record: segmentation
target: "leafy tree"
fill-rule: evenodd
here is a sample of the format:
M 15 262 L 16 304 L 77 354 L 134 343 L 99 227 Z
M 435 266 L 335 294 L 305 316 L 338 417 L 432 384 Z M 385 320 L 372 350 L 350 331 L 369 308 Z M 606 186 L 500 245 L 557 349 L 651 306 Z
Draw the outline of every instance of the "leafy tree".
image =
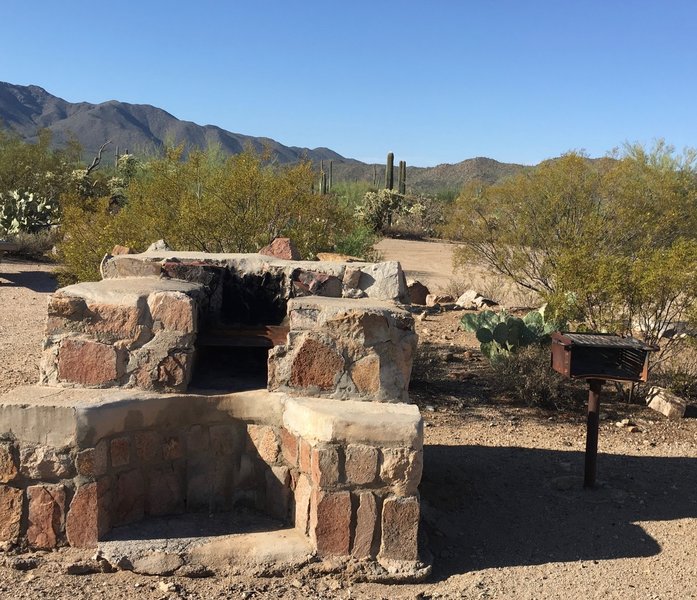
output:
M 495 185 L 469 184 L 454 204 L 444 234 L 463 242 L 455 257 L 458 266 L 474 260 L 545 298 L 557 316 L 574 320 L 591 329 L 627 333 L 639 331 L 646 342 L 658 343 L 668 324 L 687 319 L 697 296 L 697 177 L 695 152 L 687 151 L 681 156 L 662 142 L 649 151 L 640 146 L 628 146 L 623 154 L 595 162 L 573 152 Z M 663 343 L 664 357 L 674 344 Z

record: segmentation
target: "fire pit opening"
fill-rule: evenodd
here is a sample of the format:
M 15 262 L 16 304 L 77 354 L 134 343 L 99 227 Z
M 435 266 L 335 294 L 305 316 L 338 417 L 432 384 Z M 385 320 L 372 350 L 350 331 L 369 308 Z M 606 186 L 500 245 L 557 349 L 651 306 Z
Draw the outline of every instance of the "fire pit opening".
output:
M 197 355 L 191 384 L 194 388 L 231 391 L 266 388 L 268 375 L 268 350 L 274 346 L 285 343 L 288 328 L 286 324 L 287 298 L 285 292 L 285 275 L 266 272 L 259 274 L 239 274 L 227 268 L 222 274 L 217 302 L 211 303 L 211 309 L 205 317 L 196 342 Z

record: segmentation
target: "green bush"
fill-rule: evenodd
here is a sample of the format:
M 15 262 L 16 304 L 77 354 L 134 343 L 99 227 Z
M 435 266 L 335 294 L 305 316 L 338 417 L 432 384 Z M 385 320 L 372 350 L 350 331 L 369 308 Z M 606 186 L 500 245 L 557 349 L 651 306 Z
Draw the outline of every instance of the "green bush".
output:
M 494 185 L 469 184 L 452 207 L 445 233 L 463 244 L 454 255 L 459 266 L 474 261 L 532 291 L 539 293 L 557 316 L 575 322 L 588 330 L 636 334 L 652 345 L 661 342 L 660 364 L 681 342 L 678 338 L 663 341 L 661 335 L 669 323 L 693 319 L 697 296 L 697 154 L 692 150 L 680 155 L 661 142 L 650 152 L 638 146 L 627 147 L 624 155 L 596 162 L 572 153 Z
M 193 151 L 183 159 L 183 147 L 169 149 L 164 157 L 143 164 L 129 174 L 128 185 L 122 190 L 125 197 L 121 207 L 115 206 L 110 197 L 86 199 L 78 194 L 66 198 L 62 223 L 65 241 L 58 247 L 66 269 L 65 276 L 83 280 L 97 278 L 100 261 L 116 244 L 126 245 L 137 251 L 145 250 L 154 240 L 163 239 L 174 249 L 212 252 L 255 252 L 279 236 L 291 237 L 303 257 L 312 259 L 317 252 L 335 250 L 337 242 L 348 238 L 354 225 L 350 215 L 329 195 L 319 195 L 312 191 L 314 176 L 309 162 L 279 167 L 265 162 L 264 157 L 248 151 L 227 158 L 214 151 Z

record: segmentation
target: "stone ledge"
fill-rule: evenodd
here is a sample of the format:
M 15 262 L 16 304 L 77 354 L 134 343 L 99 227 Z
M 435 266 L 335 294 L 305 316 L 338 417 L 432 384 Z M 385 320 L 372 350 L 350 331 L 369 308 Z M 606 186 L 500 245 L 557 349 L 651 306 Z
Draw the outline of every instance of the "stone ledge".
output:
M 183 251 L 150 251 L 138 254 L 117 255 L 110 258 L 104 265 L 104 277 L 109 278 L 158 277 L 161 273 L 161 267 L 165 262 L 173 261 L 194 263 L 199 266 L 226 267 L 240 273 L 262 273 L 268 271 L 284 272 L 288 277 L 296 270 L 316 271 L 342 279 L 348 268 L 361 273 L 356 286 L 369 297 L 397 301 L 408 301 L 405 276 L 398 261 L 387 261 L 378 263 L 360 262 L 302 261 L 285 260 L 260 254 L 214 253 Z
M 417 406 L 408 404 L 398 403 L 385 404 L 346 400 L 346 401 L 314 398 L 300 398 L 286 397 L 283 424 L 288 430 L 306 440 L 314 442 L 355 443 L 390 446 L 399 446 L 419 450 L 423 448 L 423 422 Z
M 188 294 L 200 291 L 204 287 L 200 284 L 171 279 L 163 279 L 152 277 L 135 277 L 124 279 L 106 279 L 96 282 L 86 282 L 70 285 L 60 289 L 58 293 L 67 296 L 82 298 L 89 303 L 104 304 L 111 304 L 125 306 L 137 306 L 139 301 L 156 292 L 180 292 Z
M 89 447 L 102 438 L 117 433 L 165 424 L 174 426 L 179 424 L 212 422 L 219 421 L 221 416 L 250 422 L 276 426 L 281 426 L 284 395 L 260 389 L 226 394 L 159 394 L 136 390 L 55 388 L 43 386 L 22 386 L 0 397 L 0 418 L 4 431 L 22 442 L 44 444 L 59 448 L 73 446 L 78 448 Z

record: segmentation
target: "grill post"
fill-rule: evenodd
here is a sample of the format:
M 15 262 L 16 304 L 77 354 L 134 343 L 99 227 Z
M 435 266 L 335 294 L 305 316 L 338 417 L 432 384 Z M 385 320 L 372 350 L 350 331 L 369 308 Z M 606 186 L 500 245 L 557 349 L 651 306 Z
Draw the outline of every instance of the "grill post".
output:
M 587 429 L 584 478 L 584 488 L 591 488 L 595 486 L 598 439 L 600 398 L 601 389 L 604 381 L 597 379 L 588 379 L 589 391 L 587 421 Z

